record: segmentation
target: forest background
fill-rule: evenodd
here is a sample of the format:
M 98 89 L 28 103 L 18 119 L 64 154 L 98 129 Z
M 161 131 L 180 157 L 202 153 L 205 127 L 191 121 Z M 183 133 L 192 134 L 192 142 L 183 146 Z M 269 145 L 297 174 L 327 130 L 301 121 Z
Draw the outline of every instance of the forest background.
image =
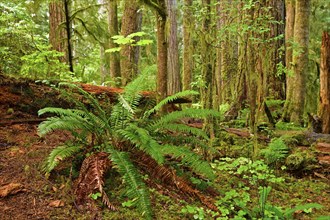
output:
M 210 112 L 202 113 L 211 117 L 203 120 L 202 130 L 209 138 L 205 147 L 192 147 L 192 151 L 197 152 L 204 159 L 211 162 L 222 157 L 237 157 L 242 156 L 256 160 L 263 158 L 268 165 L 276 170 L 286 169 L 295 174 L 310 173 L 315 163 L 315 155 L 306 154 L 294 147 L 307 139 L 306 134 L 330 134 L 330 2 L 325 0 L 195 0 L 82 0 L 78 1 L 62 0 L 49 1 L 45 0 L 5 0 L 0 3 L 0 73 L 11 77 L 27 79 L 53 86 L 59 81 L 86 83 L 111 87 L 118 87 L 132 89 L 130 86 L 139 84 L 141 90 L 155 92 L 157 103 L 163 104 L 164 98 L 169 106 L 156 106 L 153 111 L 160 110 L 159 116 L 178 110 L 194 109 L 215 111 L 222 114 L 220 119 Z M 251 138 L 248 143 L 237 143 L 226 133 L 234 133 Z M 248 214 L 229 211 L 232 208 L 217 204 L 217 208 L 230 217 Z M 198 207 L 188 207 L 181 213 L 200 214 L 199 218 L 204 219 L 204 211 Z M 215 166 L 220 172 L 233 169 L 229 164 L 234 161 L 227 159 L 228 165 L 220 163 Z M 183 95 L 187 95 L 191 103 L 169 103 Z M 235 192 L 229 200 L 236 207 L 245 208 L 246 204 L 239 204 L 234 199 L 239 193 Z M 192 133 L 204 137 L 201 133 L 184 127 L 180 132 Z M 259 193 L 268 196 L 271 188 L 263 187 Z M 121 101 L 126 110 L 133 111 L 126 102 L 124 98 Z M 205 184 L 196 179 L 191 177 L 193 183 L 199 186 Z M 265 209 L 256 211 L 259 217 L 264 215 Z M 203 198 L 200 194 L 194 192 L 204 205 Z M 328 171 L 324 171 L 321 177 L 327 179 Z M 239 130 L 231 130 L 231 127 L 248 129 L 243 131 Z M 230 145 L 241 145 L 243 148 L 227 147 Z M 263 151 L 266 144 L 271 151 Z M 47 109 L 52 113 L 66 114 Z M 292 133 L 288 131 L 301 131 L 304 133 Z M 280 182 L 275 177 L 269 181 Z M 260 138 L 267 142 L 260 144 Z M 243 197 L 249 191 L 244 189 Z M 40 125 L 39 129 L 48 129 Z M 146 216 L 153 216 L 148 211 Z

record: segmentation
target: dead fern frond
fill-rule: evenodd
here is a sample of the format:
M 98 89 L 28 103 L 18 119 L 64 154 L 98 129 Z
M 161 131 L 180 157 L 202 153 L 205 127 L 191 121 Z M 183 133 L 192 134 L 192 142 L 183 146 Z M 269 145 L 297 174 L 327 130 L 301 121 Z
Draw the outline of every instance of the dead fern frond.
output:
M 115 206 L 112 205 L 109 200 L 108 197 L 103 189 L 104 183 L 104 176 L 106 172 L 111 166 L 111 162 L 108 157 L 108 153 L 103 152 L 99 152 L 91 155 L 84 160 L 80 172 L 79 177 L 77 181 L 75 192 L 77 205 L 81 205 L 91 200 L 90 195 L 96 191 L 100 192 L 102 196 L 102 200 L 107 207 L 111 210 L 116 210 Z
M 214 211 L 219 211 L 215 205 L 213 199 L 207 196 L 202 194 L 199 190 L 195 189 L 189 182 L 182 178 L 176 175 L 176 171 L 164 165 L 160 165 L 152 158 L 148 155 L 141 151 L 135 151 L 134 154 L 134 161 L 146 172 L 150 175 L 151 179 L 156 179 L 161 180 L 164 186 L 173 186 L 177 189 L 182 193 L 188 196 L 193 198 L 197 198 L 208 208 Z

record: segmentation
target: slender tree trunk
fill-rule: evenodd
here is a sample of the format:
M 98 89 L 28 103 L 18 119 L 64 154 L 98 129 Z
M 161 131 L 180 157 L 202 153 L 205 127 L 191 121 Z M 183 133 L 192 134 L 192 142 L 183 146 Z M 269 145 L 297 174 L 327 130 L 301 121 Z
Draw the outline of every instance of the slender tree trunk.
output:
M 174 94 L 180 91 L 181 90 L 180 71 L 179 59 L 178 42 L 177 37 L 178 39 L 177 26 L 177 1 L 175 0 L 167 0 L 167 11 L 168 15 L 167 18 L 169 25 L 168 32 L 169 30 L 168 37 L 168 79 L 167 94 L 170 95 Z
M 296 11 L 294 33 L 294 41 L 298 46 L 298 48 L 295 48 L 293 54 L 293 65 L 294 76 L 292 100 L 291 100 L 289 109 L 290 113 L 290 121 L 299 124 L 303 124 L 303 118 L 305 102 L 306 88 L 306 79 L 308 68 L 308 54 L 309 32 L 309 24 L 310 4 L 310 0 L 296 0 Z
M 74 72 L 73 67 L 73 59 L 71 43 L 71 26 L 70 17 L 69 4 L 69 0 L 64 0 L 65 16 L 65 22 L 67 38 L 67 55 L 68 53 L 67 61 L 69 65 L 69 68 L 71 72 Z
M 66 39 L 66 27 L 61 25 L 65 23 L 65 19 L 64 6 L 63 1 L 51 1 L 49 4 L 49 24 L 50 28 L 49 33 L 49 42 L 54 50 L 65 53 L 64 54 L 64 56 L 60 58 L 60 61 L 65 62 L 67 61 L 67 48 L 65 39 Z
M 117 0 L 109 0 L 108 5 L 109 8 L 108 13 L 108 18 L 109 32 L 110 36 L 109 47 L 112 48 L 118 47 L 118 45 L 112 41 L 114 40 L 110 38 L 113 36 L 118 35 L 118 21 L 117 4 Z M 120 54 L 118 53 L 110 53 L 109 57 L 110 61 L 110 75 L 111 79 L 115 81 L 115 84 L 120 84 L 120 82 L 118 82 L 118 77 L 120 77 Z
M 167 96 L 167 51 L 166 30 L 166 15 L 161 15 L 157 12 L 157 68 L 158 66 L 157 73 L 157 95 L 158 99 L 157 100 L 158 102 L 163 99 Z M 166 9 L 165 2 L 164 0 L 158 2 L 161 8 Z M 165 109 L 161 110 L 164 111 Z
M 285 65 L 287 70 L 286 77 L 286 101 L 284 107 L 284 111 L 282 117 L 285 121 L 289 121 L 289 108 L 293 93 L 293 69 L 292 65 L 293 51 L 292 45 L 294 33 L 295 15 L 295 0 L 286 0 L 285 5 L 286 3 L 286 12 L 285 33 Z
M 183 50 L 183 90 L 190 90 L 191 88 L 192 77 L 193 67 L 193 51 L 192 32 L 192 28 L 193 18 L 190 7 L 192 6 L 192 0 L 184 0 L 183 19 L 183 45 L 184 43 Z
M 322 122 L 322 133 L 326 134 L 330 134 L 330 36 L 328 32 L 323 32 L 322 41 L 321 52 L 320 73 L 320 115 Z
M 133 61 L 135 61 L 135 52 L 137 49 L 136 47 L 129 45 L 123 45 L 121 50 L 120 53 L 121 56 L 120 61 L 120 65 L 122 81 L 122 85 L 124 86 L 128 83 L 136 76 L 137 72 L 137 64 Z M 125 0 L 124 9 L 122 20 L 121 31 L 121 35 L 125 36 L 125 37 L 130 34 L 137 32 L 137 27 L 138 29 L 137 22 L 138 17 L 139 1 L 137 0 Z

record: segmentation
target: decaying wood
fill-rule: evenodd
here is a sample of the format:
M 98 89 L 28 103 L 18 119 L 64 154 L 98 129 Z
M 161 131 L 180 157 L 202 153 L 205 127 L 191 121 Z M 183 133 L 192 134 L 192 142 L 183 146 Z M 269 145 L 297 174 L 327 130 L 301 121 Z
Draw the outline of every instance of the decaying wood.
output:
M 33 119 L 0 119 L 0 125 L 5 125 L 22 124 L 37 124 L 45 120 L 44 118 L 37 118 Z
M 43 108 L 48 107 L 53 107 L 70 108 L 74 107 L 72 103 L 67 100 L 61 95 L 60 91 L 56 88 L 57 82 L 53 82 L 55 88 L 49 85 L 27 79 L 17 79 L 6 76 L 0 74 L 0 105 L 3 105 L 7 109 L 11 108 L 34 115 L 37 115 L 37 111 Z M 118 94 L 122 94 L 125 90 L 122 88 L 112 88 L 110 87 L 93 85 L 89 84 L 77 83 L 77 85 L 87 92 L 96 95 L 101 95 L 103 94 L 107 96 L 113 101 L 117 101 Z M 154 92 L 146 91 L 142 91 L 141 94 L 143 99 L 147 99 L 156 100 L 156 95 Z M 192 101 L 188 98 L 181 98 L 172 102 L 172 104 L 179 103 L 189 103 Z M 103 97 L 97 97 L 101 99 Z
M 231 133 L 241 137 L 248 138 L 254 137 L 253 136 L 250 132 L 242 130 L 243 129 L 231 128 L 223 128 L 229 133 Z M 270 140 L 271 139 L 262 135 L 258 135 L 258 140 L 269 142 Z

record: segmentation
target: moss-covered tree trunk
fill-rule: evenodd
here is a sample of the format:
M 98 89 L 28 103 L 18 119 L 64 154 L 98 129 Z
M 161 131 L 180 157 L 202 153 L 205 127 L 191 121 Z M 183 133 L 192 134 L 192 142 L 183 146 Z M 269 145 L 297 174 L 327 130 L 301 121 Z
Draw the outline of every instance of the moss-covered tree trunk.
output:
M 108 5 L 109 9 L 108 11 L 108 15 L 109 35 L 110 33 L 109 47 L 112 48 L 118 47 L 118 45 L 112 41 L 114 40 L 110 38 L 113 37 L 112 36 L 118 35 L 118 15 L 117 10 L 118 6 L 117 5 L 117 0 L 109 0 Z M 109 57 L 110 61 L 110 75 L 111 79 L 118 83 L 117 80 L 119 76 L 120 78 L 120 58 L 119 53 L 110 53 Z
M 135 52 L 137 48 L 130 45 L 123 45 L 121 50 L 120 53 L 121 56 L 120 61 L 120 65 L 122 84 L 124 87 L 129 82 L 136 76 L 137 72 L 137 63 L 135 63 Z M 137 32 L 138 28 L 138 24 L 137 19 L 138 21 L 139 0 L 125 0 L 124 6 L 124 10 L 121 25 L 121 35 L 125 36 L 125 37 L 130 34 Z
M 310 0 L 296 0 L 296 8 L 294 30 L 294 40 L 295 46 L 293 52 L 293 59 L 292 59 L 294 75 L 292 85 L 293 85 L 292 96 L 289 102 L 289 109 L 290 121 L 297 124 L 302 124 L 304 111 L 306 90 L 306 79 L 308 68 L 308 54 L 309 32 L 309 26 L 310 4 Z
M 330 134 L 330 37 L 328 32 L 324 32 L 322 38 L 321 54 L 320 71 L 320 116 L 322 120 L 322 133 L 326 134 Z
M 293 73 L 292 71 L 293 67 L 292 62 L 293 54 L 293 50 L 292 45 L 294 33 L 295 15 L 295 0 L 286 0 L 285 5 L 286 3 L 286 12 L 285 33 L 285 65 L 287 70 L 286 75 L 286 101 L 284 107 L 284 111 L 282 116 L 284 120 L 285 121 L 289 121 L 289 111 L 290 101 L 292 100 L 293 84 Z
M 183 80 L 182 87 L 183 85 L 183 90 L 190 90 L 191 88 L 192 77 L 193 67 L 193 40 L 192 36 L 193 22 L 193 15 L 192 15 L 190 7 L 192 6 L 192 0 L 184 0 L 183 17 Z

